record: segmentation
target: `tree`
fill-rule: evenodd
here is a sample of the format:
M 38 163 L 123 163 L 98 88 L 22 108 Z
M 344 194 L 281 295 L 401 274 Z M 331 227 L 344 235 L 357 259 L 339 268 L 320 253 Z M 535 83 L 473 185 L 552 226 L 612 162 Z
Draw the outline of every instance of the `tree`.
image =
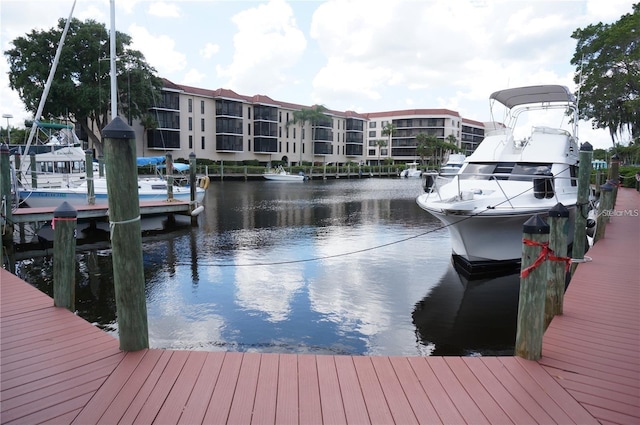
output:
M 436 136 L 430 135 L 423 133 L 419 133 L 416 137 L 416 146 L 417 144 L 416 152 L 421 158 L 422 161 L 424 157 L 430 156 L 435 158 L 438 140 Z
M 148 131 L 157 129 L 158 123 L 155 117 L 151 114 L 148 113 L 141 117 L 140 122 L 144 129 L 143 140 L 143 157 L 144 155 L 144 151 L 145 147 L 148 137 Z
M 396 133 L 397 127 L 391 122 L 387 122 L 384 126 L 381 133 L 382 136 L 388 136 L 388 146 L 391 147 L 392 145 L 392 136 Z
M 109 34 L 104 25 L 93 20 L 81 21 L 73 17 L 61 54 L 60 59 L 43 111 L 41 119 L 65 117 L 84 131 L 98 150 L 102 152 L 102 141 L 98 135 L 108 123 L 110 108 L 110 93 Z M 9 82 L 11 89 L 16 90 L 28 111 L 36 113 L 66 20 L 60 19 L 57 27 L 46 31 L 33 30 L 29 33 L 12 41 L 14 47 L 4 52 L 9 64 Z M 118 112 L 135 120 L 144 115 L 153 104 L 162 86 L 162 80 L 155 75 L 155 69 L 147 64 L 141 52 L 129 48 L 131 37 L 116 31 L 116 67 Z
M 581 119 L 592 119 L 594 128 L 608 129 L 614 146 L 617 138 L 627 130 L 635 140 L 640 139 L 640 2 L 633 5 L 633 12 L 622 16 L 618 21 L 612 24 L 599 23 L 575 30 L 571 37 L 577 40 L 576 50 L 570 64 L 577 66 L 574 79 L 579 88 L 580 109 L 579 114 Z
M 291 125 L 299 125 L 300 129 L 300 166 L 302 162 L 302 139 L 304 127 L 308 124 L 314 125 L 327 117 L 326 116 L 325 112 L 329 110 L 324 105 L 314 105 L 313 107 L 294 111 L 292 119 L 286 122 L 285 126 L 287 129 Z M 312 162 L 315 155 L 313 143 L 313 136 L 311 141 L 312 151 Z
M 374 141 L 376 148 L 377 146 L 378 158 L 378 165 L 380 165 L 380 159 L 381 149 L 387 146 L 387 141 L 383 139 L 378 139 Z

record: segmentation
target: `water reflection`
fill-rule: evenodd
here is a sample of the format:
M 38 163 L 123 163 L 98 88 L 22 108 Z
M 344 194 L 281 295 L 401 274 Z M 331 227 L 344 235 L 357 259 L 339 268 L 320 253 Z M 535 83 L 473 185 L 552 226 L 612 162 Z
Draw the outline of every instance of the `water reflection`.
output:
M 479 323 L 477 315 L 500 322 L 510 319 L 495 316 L 496 302 L 509 303 L 510 286 L 488 297 L 473 287 L 492 288 L 497 285 L 462 282 L 450 263 L 451 250 L 447 230 L 417 206 L 414 198 L 422 191 L 419 180 L 369 179 L 314 181 L 294 185 L 271 182 L 216 182 L 210 185 L 198 228 L 183 227 L 171 232 L 143 238 L 143 255 L 151 347 L 163 348 L 279 352 L 407 355 L 492 353 L 514 343 L 510 340 L 494 344 L 492 333 L 483 346 L 476 329 L 464 330 Z M 110 250 L 89 250 L 77 255 L 78 311 L 81 316 L 111 332 L 117 333 Z M 52 260 L 45 258 L 23 260 L 18 269 L 21 276 L 51 295 Z

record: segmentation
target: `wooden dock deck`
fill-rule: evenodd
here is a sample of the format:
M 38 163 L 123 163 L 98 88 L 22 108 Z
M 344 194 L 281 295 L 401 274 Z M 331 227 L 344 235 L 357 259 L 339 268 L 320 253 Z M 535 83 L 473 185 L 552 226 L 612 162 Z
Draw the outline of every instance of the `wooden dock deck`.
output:
M 534 362 L 515 357 L 375 357 L 183 351 L 151 349 L 128 353 L 121 352 L 115 339 L 66 310 L 53 307 L 52 299 L 4 270 L 0 270 L 1 291 L 0 318 L 0 423 L 5 424 L 113 424 L 117 423 L 202 424 L 409 424 L 413 423 L 526 424 L 640 424 L 640 216 L 640 193 L 625 188 L 619 192 L 615 215 L 606 229 L 606 236 L 587 253 L 594 261 L 580 265 L 565 295 L 564 315 L 555 317 L 545 334 L 542 359 Z
M 168 213 L 183 214 L 190 215 L 190 202 L 186 201 L 175 201 L 145 201 L 140 203 L 140 212 L 141 216 L 153 214 L 163 214 Z M 38 222 L 53 220 L 55 208 L 43 207 L 38 208 L 18 208 L 12 212 L 14 223 Z M 80 207 L 76 207 L 78 219 L 108 218 L 108 204 L 97 204 L 95 205 L 87 205 Z

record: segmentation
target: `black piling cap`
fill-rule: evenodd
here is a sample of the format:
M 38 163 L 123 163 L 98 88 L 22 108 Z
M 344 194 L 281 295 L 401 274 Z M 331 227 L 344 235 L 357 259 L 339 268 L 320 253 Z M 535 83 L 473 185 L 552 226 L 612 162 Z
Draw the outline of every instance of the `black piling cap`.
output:
M 68 202 L 64 201 L 59 207 L 54 210 L 54 218 L 77 218 L 77 210 L 71 205 Z
M 529 219 L 524 223 L 523 228 L 523 233 L 530 234 L 548 234 L 550 231 L 550 227 L 539 215 L 535 215 Z
M 557 203 L 555 206 L 550 209 L 548 213 L 549 217 L 562 218 L 570 217 L 569 216 L 569 210 L 561 203 Z
M 119 117 L 115 117 L 102 131 L 102 135 L 104 138 L 119 139 L 135 139 L 135 131 L 123 120 Z
M 602 191 L 606 191 L 608 192 L 613 191 L 614 187 L 613 184 L 610 183 L 610 180 L 606 180 L 608 181 L 604 184 L 600 186 L 600 190 Z
M 593 151 L 593 146 L 587 141 L 580 145 L 580 151 L 586 151 L 588 152 Z

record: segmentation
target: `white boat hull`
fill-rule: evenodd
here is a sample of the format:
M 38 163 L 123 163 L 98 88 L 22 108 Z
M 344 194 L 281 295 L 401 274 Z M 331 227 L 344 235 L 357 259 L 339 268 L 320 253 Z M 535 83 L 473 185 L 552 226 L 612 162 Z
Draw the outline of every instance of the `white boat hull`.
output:
M 518 261 L 522 255 L 523 224 L 535 214 L 546 220 L 549 211 L 557 202 L 549 202 L 538 210 L 529 210 L 528 212 L 508 214 L 457 214 L 429 209 L 425 204 L 426 195 L 421 195 L 418 199 L 418 205 L 440 220 L 450 233 L 452 249 L 452 253 L 471 263 Z M 569 244 L 572 240 L 575 211 L 575 205 L 568 206 L 570 214 Z
M 26 203 L 29 207 L 36 208 L 53 208 L 58 207 L 61 203 L 66 202 L 75 207 L 79 207 L 89 205 L 86 182 L 84 184 L 74 188 L 19 189 L 20 203 Z M 166 182 L 160 180 L 156 181 L 141 181 L 140 184 L 138 194 L 140 202 L 166 201 L 168 198 Z M 108 199 L 105 179 L 96 179 L 94 191 L 95 201 L 96 205 L 108 204 Z M 191 200 L 191 191 L 189 187 L 175 186 L 173 189 L 173 200 L 188 202 Z M 198 187 L 196 189 L 196 202 L 201 203 L 204 197 L 205 189 Z

